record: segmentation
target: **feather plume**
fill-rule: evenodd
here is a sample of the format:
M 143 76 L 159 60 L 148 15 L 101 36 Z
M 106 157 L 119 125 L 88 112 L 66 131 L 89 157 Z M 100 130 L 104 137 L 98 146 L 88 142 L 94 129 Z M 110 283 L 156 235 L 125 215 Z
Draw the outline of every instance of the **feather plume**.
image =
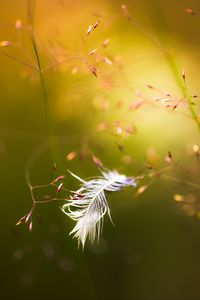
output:
M 68 202 L 62 206 L 62 211 L 72 219 L 77 222 L 70 234 L 74 234 L 74 237 L 78 239 L 78 245 L 81 243 L 84 249 L 85 242 L 88 236 L 90 242 L 93 243 L 95 239 L 99 240 L 100 236 L 103 226 L 103 216 L 107 213 L 111 221 L 110 209 L 105 195 L 105 191 L 114 192 L 119 191 L 128 186 L 136 186 L 135 180 L 131 177 L 127 177 L 118 173 L 117 171 L 111 171 L 106 169 L 106 171 L 101 171 L 102 176 L 93 178 L 93 179 L 86 181 L 69 171 L 71 175 L 82 183 L 81 187 L 76 191 Z

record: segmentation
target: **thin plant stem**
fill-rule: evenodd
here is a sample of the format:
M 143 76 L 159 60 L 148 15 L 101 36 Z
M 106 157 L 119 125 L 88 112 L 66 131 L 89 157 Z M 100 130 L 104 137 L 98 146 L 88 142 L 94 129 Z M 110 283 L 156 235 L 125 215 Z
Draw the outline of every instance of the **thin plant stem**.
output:
M 33 11 L 32 4 L 33 4 L 32 0 L 28 0 L 28 20 L 29 24 L 31 41 L 33 46 L 34 53 L 35 55 L 38 68 L 38 70 L 40 78 L 41 87 L 43 95 L 44 103 L 45 124 L 48 135 L 49 133 L 50 135 L 50 128 L 49 109 L 49 103 L 47 91 L 46 87 L 45 82 L 44 76 L 42 70 L 41 63 L 38 50 L 35 34 L 34 30 Z
M 179 178 L 164 174 L 161 174 L 161 178 L 162 177 L 166 179 L 179 183 L 181 183 L 194 188 L 200 189 L 200 184 L 189 181 L 187 181 L 180 179 Z
M 43 73 L 60 65 L 70 61 L 73 60 L 80 60 L 87 64 L 87 60 L 83 57 L 79 56 L 74 56 L 67 58 L 60 62 L 57 62 L 42 69 L 41 68 L 41 73 Z
M 31 64 L 21 60 L 4 51 L 0 51 L 1 54 L 21 64 L 31 68 L 32 69 L 38 72 L 39 71 L 38 68 Z
M 175 60 L 173 55 L 170 52 L 166 54 L 166 58 L 171 69 L 178 84 L 183 93 L 184 94 L 187 101 L 188 105 L 191 115 L 197 126 L 199 131 L 200 131 L 200 120 L 195 110 L 193 100 L 188 91 L 186 83 L 185 75 L 184 73 L 181 80 L 180 73 L 180 69 L 177 64 Z
M 188 90 L 184 79 L 184 85 L 186 98 L 188 102 L 188 105 L 192 116 L 198 127 L 198 128 L 200 132 L 200 120 L 198 116 L 194 107 L 193 99 L 192 98 L 190 94 L 189 96 Z

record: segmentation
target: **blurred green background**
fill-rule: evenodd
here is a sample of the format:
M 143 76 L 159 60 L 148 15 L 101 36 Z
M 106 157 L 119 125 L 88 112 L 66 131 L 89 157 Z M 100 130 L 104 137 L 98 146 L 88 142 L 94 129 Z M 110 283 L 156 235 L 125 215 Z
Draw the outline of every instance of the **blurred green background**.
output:
M 200 43 L 199 30 L 200 0 L 160 0 L 122 1 L 114 0 L 82 1 L 58 0 L 48 1 L 0 0 L 0 41 L 12 42 L 7 48 L 1 42 L 0 69 L 1 103 L 0 116 L 1 203 L 1 266 L 0 299 L 199 299 L 200 253 L 199 191 L 186 184 L 160 179 L 138 198 L 132 188 L 108 196 L 115 228 L 106 218 L 100 243 L 92 245 L 87 243 L 85 251 L 77 250 L 77 242 L 67 235 L 75 225 L 60 210 L 61 202 L 38 205 L 33 217 L 33 229 L 30 233 L 26 225 L 14 226 L 18 219 L 31 208 L 31 199 L 24 175 L 27 163 L 38 154 L 30 170 L 32 184 L 43 184 L 52 181 L 53 161 L 58 166 L 54 176 L 66 174 L 68 168 L 83 178 L 100 174 L 91 158 L 91 154 L 97 156 L 109 170 L 115 168 L 126 175 L 135 176 L 141 173 L 148 159 L 152 159 L 162 166 L 166 166 L 165 157 L 168 151 L 172 152 L 178 168 L 175 172 L 180 178 L 199 183 L 199 162 L 192 152 L 192 145 L 199 145 L 200 134 L 186 103 L 181 103 L 176 110 L 167 108 L 164 101 L 156 102 L 154 98 L 168 92 L 178 99 L 183 98 L 184 88 L 180 72 L 185 69 L 187 87 L 192 96 L 199 94 Z M 34 31 L 42 68 L 57 64 L 43 72 L 48 98 L 48 108 L 44 103 L 44 96 L 38 72 L 29 67 L 37 63 L 30 37 L 27 15 L 29 5 L 34 21 Z M 192 194 L 196 199 L 180 207 L 173 199 L 174 194 Z M 79 184 L 67 174 L 64 186 L 75 190 Z M 87 36 L 88 27 L 99 21 L 98 27 Z M 139 109 L 131 109 L 138 100 L 146 103 Z M 42 189 L 40 198 L 52 191 Z M 67 155 L 76 152 L 76 157 L 71 161 Z M 97 77 L 88 68 L 96 66 Z M 152 84 L 156 89 L 148 88 L 145 83 Z M 93 49 L 99 49 L 92 55 L 87 55 Z M 68 57 L 78 57 L 62 63 Z M 198 114 L 198 97 L 195 108 Z M 79 57 L 88 59 L 86 63 Z

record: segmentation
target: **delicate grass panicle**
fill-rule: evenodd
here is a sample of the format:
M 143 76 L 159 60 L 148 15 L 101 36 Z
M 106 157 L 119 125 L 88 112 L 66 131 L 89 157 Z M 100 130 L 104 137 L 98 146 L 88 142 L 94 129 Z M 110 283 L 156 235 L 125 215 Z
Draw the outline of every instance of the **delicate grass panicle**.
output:
M 93 243 L 95 239 L 99 240 L 103 225 L 103 219 L 105 214 L 107 213 L 111 221 L 110 209 L 106 197 L 106 193 L 119 191 L 126 187 L 131 186 L 136 187 L 136 180 L 132 177 L 127 177 L 115 171 L 111 171 L 100 165 L 99 161 L 95 156 L 95 161 L 100 168 L 102 176 L 96 177 L 89 180 L 84 180 L 79 177 L 70 171 L 68 172 L 79 181 L 82 183 L 81 187 L 75 191 L 71 191 L 65 188 L 63 182 L 65 175 L 58 176 L 48 184 L 32 186 L 29 177 L 29 173 L 27 173 L 27 181 L 32 198 L 33 204 L 31 210 L 15 224 L 19 226 L 22 222 L 29 223 L 29 230 L 32 231 L 32 215 L 37 204 L 42 204 L 53 201 L 62 201 L 67 202 L 62 207 L 62 211 L 73 220 L 77 222 L 75 228 L 69 233 L 74 235 L 78 240 L 78 245 L 81 243 L 84 249 L 85 242 L 88 236 L 90 242 Z M 55 196 L 50 197 L 49 199 L 40 201 L 36 200 L 34 191 L 38 189 L 46 188 L 50 186 L 55 187 Z M 70 195 L 67 197 L 61 198 L 57 196 L 62 190 Z

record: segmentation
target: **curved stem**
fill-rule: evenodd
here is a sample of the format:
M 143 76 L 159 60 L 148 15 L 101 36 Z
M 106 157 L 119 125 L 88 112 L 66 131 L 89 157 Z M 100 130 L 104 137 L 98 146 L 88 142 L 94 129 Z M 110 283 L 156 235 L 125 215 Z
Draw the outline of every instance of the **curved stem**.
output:
M 194 105 L 192 97 L 190 96 L 187 89 L 186 84 L 185 85 L 185 92 L 186 98 L 188 102 L 189 109 L 193 118 L 193 119 L 196 123 L 198 127 L 199 132 L 200 130 L 200 120 L 197 114 L 195 108 L 194 110 Z
M 181 69 L 178 67 L 173 55 L 171 53 L 167 53 L 169 54 L 166 54 L 166 58 L 171 69 L 179 86 L 186 98 L 191 115 L 197 126 L 199 131 L 200 131 L 200 120 L 198 116 L 194 107 L 194 105 L 192 97 L 189 95 L 188 90 L 186 84 L 185 73 L 182 77 L 182 79 L 181 79 L 179 70 Z

